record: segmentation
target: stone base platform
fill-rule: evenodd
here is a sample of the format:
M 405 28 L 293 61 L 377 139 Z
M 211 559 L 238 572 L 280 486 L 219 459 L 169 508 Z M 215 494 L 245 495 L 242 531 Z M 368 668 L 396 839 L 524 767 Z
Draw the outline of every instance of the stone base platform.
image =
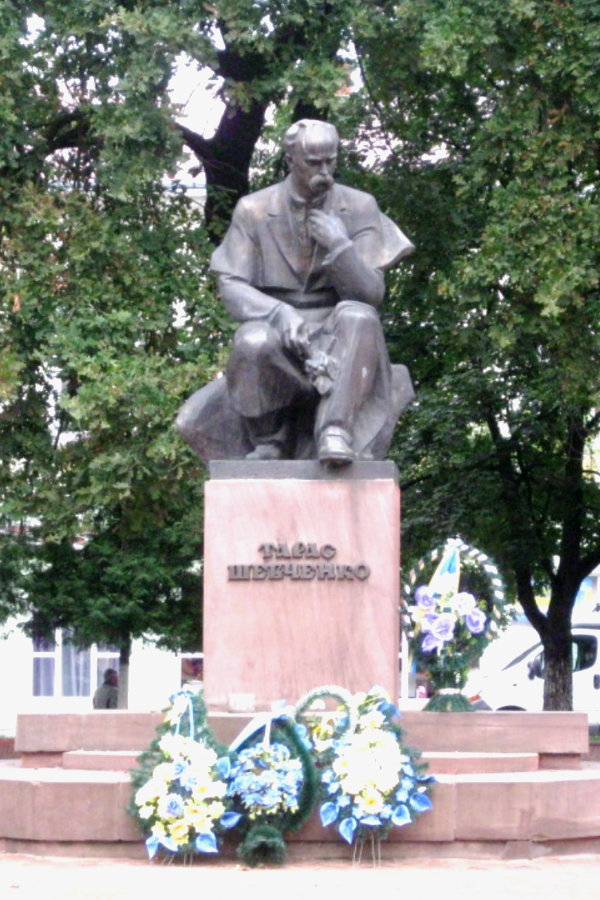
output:
M 442 713 L 406 712 L 402 718 L 406 745 L 420 749 L 437 781 L 433 796 L 434 808 L 411 826 L 394 830 L 382 846 L 383 859 L 436 856 L 444 857 L 527 858 L 553 852 L 600 852 L 600 765 L 581 760 L 589 752 L 587 716 L 575 713 Z M 145 852 L 137 827 L 126 811 L 131 792 L 128 772 L 140 752 L 148 747 L 162 714 L 100 711 L 86 715 L 58 714 L 20 716 L 15 746 L 21 758 L 0 763 L 0 850 L 48 855 L 99 856 L 144 858 Z M 289 838 L 290 859 L 347 859 L 349 850 L 332 829 L 322 829 L 316 815 L 299 832 Z M 243 717 L 224 714 L 211 717 L 211 724 L 219 738 L 227 743 L 245 724 Z

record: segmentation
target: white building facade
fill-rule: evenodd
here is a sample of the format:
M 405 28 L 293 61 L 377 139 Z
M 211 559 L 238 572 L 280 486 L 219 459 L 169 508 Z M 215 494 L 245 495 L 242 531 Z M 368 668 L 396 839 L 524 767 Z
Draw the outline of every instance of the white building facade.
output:
M 57 630 L 54 641 L 33 640 L 23 633 L 15 620 L 0 628 L 0 737 L 11 737 L 15 735 L 17 715 L 24 712 L 85 712 L 93 710 L 92 699 L 97 686 L 102 683 L 105 668 L 119 669 L 119 654 L 117 649 L 100 645 L 80 649 L 70 641 L 67 633 Z M 178 654 L 156 648 L 151 644 L 139 640 L 133 642 L 128 673 L 128 709 L 142 711 L 162 709 L 168 705 L 169 697 L 180 689 L 183 683 L 201 678 L 201 654 Z

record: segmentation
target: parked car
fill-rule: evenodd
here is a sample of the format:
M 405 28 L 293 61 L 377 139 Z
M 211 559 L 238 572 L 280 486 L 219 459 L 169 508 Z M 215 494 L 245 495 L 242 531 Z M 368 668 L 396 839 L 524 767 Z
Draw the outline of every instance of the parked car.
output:
M 494 672 L 481 673 L 478 680 L 472 675 L 471 688 L 477 687 L 477 693 L 473 699 L 477 709 L 542 711 L 543 706 L 544 670 L 544 653 L 542 644 L 538 641 L 521 652 L 500 669 Z M 600 660 L 598 650 L 598 642 L 600 638 L 600 624 L 582 624 L 572 626 L 573 694 L 573 709 L 588 713 L 590 725 L 600 724 Z

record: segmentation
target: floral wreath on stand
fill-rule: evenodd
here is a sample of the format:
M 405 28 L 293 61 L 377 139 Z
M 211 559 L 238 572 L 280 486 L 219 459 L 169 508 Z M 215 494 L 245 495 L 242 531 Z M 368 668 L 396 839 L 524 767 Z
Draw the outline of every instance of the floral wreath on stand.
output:
M 206 722 L 206 708 L 202 694 L 183 691 L 175 695 L 150 749 L 138 758 L 140 768 L 132 772 L 133 794 L 129 809 L 143 831 L 149 857 L 190 860 L 194 855 L 218 853 L 223 835 L 235 829 L 241 839 L 236 853 L 249 866 L 283 863 L 286 856 L 285 834 L 300 829 L 318 803 L 322 826 L 336 825 L 341 838 L 354 847 L 354 858 L 360 858 L 365 841 L 370 839 L 374 862 L 380 859 L 380 841 L 393 827 L 407 825 L 432 806 L 429 794 L 434 778 L 425 773 L 426 766 L 418 762 L 418 753 L 403 746 L 397 710 L 385 690 L 375 687 L 366 693 L 352 694 L 341 688 L 327 686 L 307 693 L 294 710 L 279 704 L 273 712 L 257 714 L 228 749 L 219 744 Z M 338 702 L 337 710 L 314 710 L 316 704 L 323 706 L 325 700 Z
M 342 688 L 328 686 L 309 692 L 296 706 L 296 719 L 304 722 L 306 741 L 312 750 L 320 777 L 320 816 L 323 827 L 335 826 L 341 837 L 354 848 L 354 860 L 360 859 L 365 842 L 370 841 L 374 864 L 380 862 L 380 840 L 387 836 L 393 826 L 406 826 L 422 813 L 432 808 L 430 793 L 434 778 L 425 772 L 426 765 L 418 762 L 418 753 L 402 745 L 402 730 L 397 722 L 399 713 L 386 691 L 379 687 L 372 687 L 369 692 L 353 695 Z M 329 697 L 341 702 L 335 711 L 315 710 L 315 705 L 323 706 L 323 701 Z
M 461 693 L 471 668 L 480 657 L 487 645 L 509 622 L 502 583 L 497 568 L 487 556 L 458 539 L 447 541 L 443 549 L 436 548 L 428 560 L 423 560 L 409 573 L 402 619 L 414 664 L 418 670 L 425 673 L 433 694 L 425 708 L 430 711 L 470 711 L 472 707 L 468 699 Z M 486 593 L 492 596 L 476 598 L 472 592 L 458 589 L 460 573 L 460 552 L 466 557 L 467 577 L 474 567 L 478 567 L 491 587 Z M 433 562 L 442 557 L 428 585 L 413 586 L 428 562 Z
M 219 744 L 206 724 L 206 707 L 200 694 L 182 691 L 173 696 L 157 736 L 148 750 L 139 757 L 140 768 L 132 773 L 134 792 L 129 811 L 137 819 L 143 833 L 149 858 L 154 858 L 159 851 L 169 859 L 179 855 L 188 858 L 197 853 L 218 853 L 220 835 L 237 825 L 240 816 L 232 810 L 227 791 L 231 765 L 226 749 Z
M 239 827 L 244 837 L 237 850 L 238 856 L 250 867 L 268 864 L 282 864 L 286 857 L 285 833 L 297 830 L 307 819 L 315 804 L 317 778 L 314 763 L 288 711 L 257 716 L 232 744 L 233 758 L 227 794 L 233 808 L 239 816 Z

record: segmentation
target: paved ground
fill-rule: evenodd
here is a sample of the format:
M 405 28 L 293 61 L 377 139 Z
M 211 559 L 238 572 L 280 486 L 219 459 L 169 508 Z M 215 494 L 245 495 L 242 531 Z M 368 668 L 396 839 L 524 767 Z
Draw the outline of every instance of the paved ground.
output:
M 191 866 L 157 864 L 139 860 L 83 859 L 50 858 L 6 853 L 0 855 L 0 898 L 6 900 L 152 900 L 156 898 L 201 897 L 210 900 L 283 900 L 318 897 L 322 900 L 400 898 L 404 900 L 464 900 L 487 900 L 497 897 L 507 900 L 586 900 L 600 897 L 600 855 L 581 855 L 530 860 L 493 861 L 423 859 L 382 864 L 378 869 L 364 862 L 356 866 L 330 862 L 289 864 L 283 868 L 263 870 L 247 869 L 228 861 L 204 862 Z

